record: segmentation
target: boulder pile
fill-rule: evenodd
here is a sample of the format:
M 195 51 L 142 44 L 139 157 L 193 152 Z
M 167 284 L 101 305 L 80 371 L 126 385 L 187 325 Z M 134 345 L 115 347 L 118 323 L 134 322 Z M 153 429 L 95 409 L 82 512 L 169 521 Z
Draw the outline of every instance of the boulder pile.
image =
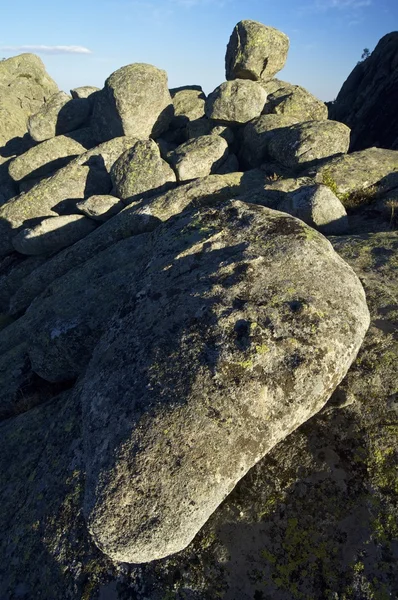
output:
M 0 62 L 0 110 L 10 116 L 0 121 L 0 412 L 5 443 L 2 509 L 5 528 L 14 523 L 1 548 L 13 565 L 1 578 L 0 597 L 10 598 L 52 597 L 89 598 L 118 564 L 147 564 L 184 551 L 250 469 L 323 408 L 349 370 L 362 345 L 370 320 L 364 289 L 355 271 L 341 258 L 325 235 L 336 245 L 360 231 L 383 231 L 392 225 L 398 188 L 398 150 L 371 148 L 349 154 L 350 130 L 345 124 L 327 119 L 327 106 L 303 88 L 274 78 L 287 59 L 289 40 L 282 32 L 253 21 L 240 21 L 232 33 L 226 52 L 226 80 L 207 97 L 199 85 L 168 90 L 166 72 L 148 64 L 130 64 L 110 75 L 102 89 L 85 86 L 66 93 L 57 90 L 37 56 L 25 55 Z M 137 598 L 163 598 L 166 584 L 148 589 L 128 583 Z M 261 598 L 264 592 L 245 594 L 235 582 L 228 597 Z M 174 596 L 180 598 L 218 598 L 213 583 L 209 594 Z M 282 576 L 274 577 L 268 595 L 286 584 Z M 317 597 L 316 581 L 307 594 L 288 597 Z M 39 555 L 45 570 L 33 569 Z M 27 99 L 13 112 L 16 97 Z M 148 581 L 156 581 L 156 571 L 147 571 Z M 331 581 L 331 593 L 342 591 Z

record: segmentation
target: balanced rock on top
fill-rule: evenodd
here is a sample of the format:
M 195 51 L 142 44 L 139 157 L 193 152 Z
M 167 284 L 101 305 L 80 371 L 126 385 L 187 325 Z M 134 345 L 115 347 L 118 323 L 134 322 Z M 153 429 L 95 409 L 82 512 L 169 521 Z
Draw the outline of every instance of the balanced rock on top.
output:
M 269 80 L 284 67 L 289 47 L 289 38 L 281 31 L 252 20 L 243 20 L 236 25 L 229 41 L 226 54 L 226 80 L 239 78 L 256 80 Z

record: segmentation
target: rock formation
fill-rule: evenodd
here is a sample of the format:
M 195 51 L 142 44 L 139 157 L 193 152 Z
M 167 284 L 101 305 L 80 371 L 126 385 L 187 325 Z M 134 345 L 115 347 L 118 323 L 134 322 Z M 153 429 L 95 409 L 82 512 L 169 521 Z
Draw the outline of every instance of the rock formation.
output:
M 384 36 L 378 43 L 375 49 L 368 58 L 358 63 L 343 85 L 335 101 L 330 103 L 329 110 L 330 118 L 343 122 L 351 128 L 351 150 L 361 150 L 374 146 L 398 150 L 398 116 L 397 112 L 398 96 L 398 32 L 396 31 Z
M 326 106 L 304 88 L 274 78 L 285 62 L 290 41 L 284 33 L 251 20 L 236 24 L 226 51 L 226 79 L 207 98 L 199 85 L 168 90 L 166 73 L 147 63 L 127 65 L 109 76 L 102 90 L 87 86 L 60 93 L 37 58 L 27 54 L 0 63 L 0 111 L 7 115 L 0 128 L 0 393 L 1 477 L 0 597 L 9 600 L 39 598 L 165 600 L 336 598 L 370 600 L 393 597 L 398 587 L 396 567 L 397 477 L 397 277 L 398 149 L 371 148 L 349 153 L 350 128 L 327 117 Z M 12 112 L 13 101 L 21 96 L 25 100 Z

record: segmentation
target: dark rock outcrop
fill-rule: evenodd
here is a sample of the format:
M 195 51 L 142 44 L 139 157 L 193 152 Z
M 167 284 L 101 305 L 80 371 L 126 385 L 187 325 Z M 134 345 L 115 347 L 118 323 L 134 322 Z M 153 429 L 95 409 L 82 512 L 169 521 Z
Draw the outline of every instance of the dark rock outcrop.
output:
M 392 32 L 382 38 L 370 56 L 362 62 L 358 63 L 343 85 L 335 101 L 329 104 L 329 118 L 345 123 L 352 129 L 350 150 L 361 150 L 373 146 L 398 150 L 398 32 Z

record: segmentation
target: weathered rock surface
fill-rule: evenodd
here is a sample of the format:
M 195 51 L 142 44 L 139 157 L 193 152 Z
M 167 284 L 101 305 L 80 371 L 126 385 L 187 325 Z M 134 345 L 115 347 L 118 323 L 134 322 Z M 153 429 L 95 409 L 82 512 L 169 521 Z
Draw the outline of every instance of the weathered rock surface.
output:
M 172 121 L 172 127 L 176 128 L 186 126 L 188 122 L 194 120 L 202 118 L 205 113 L 205 103 L 206 97 L 202 90 L 182 89 L 171 94 L 174 108 L 174 117 Z
M 329 104 L 330 118 L 344 122 L 352 129 L 351 144 L 351 150 L 361 150 L 373 146 L 398 150 L 398 117 L 396 108 L 398 100 L 398 32 L 395 31 L 384 36 L 378 43 L 375 49 L 367 59 L 357 64 L 343 85 L 335 101 Z
M 151 258 L 150 236 L 144 235 L 122 240 L 55 281 L 46 289 L 45 298 L 39 298 L 31 304 L 25 315 L 17 321 L 21 330 L 26 332 L 26 344 L 33 371 L 43 379 L 50 382 L 65 382 L 75 379 L 84 370 L 101 335 L 108 329 L 110 319 L 134 297 L 138 290 L 136 286 L 143 269 Z
M 74 159 L 70 164 L 59 170 L 51 177 L 42 181 L 28 192 L 20 195 L 0 207 L 0 255 L 4 255 L 13 251 L 11 240 L 16 234 L 20 228 L 35 224 L 44 217 L 57 216 L 64 210 L 75 212 L 76 201 L 98 194 L 108 194 L 111 189 L 111 179 L 109 173 L 114 163 L 123 152 L 134 144 L 136 140 L 122 136 L 104 143 Z
M 201 177 L 205 177 L 211 173 L 215 173 L 222 164 L 228 155 L 228 144 L 225 139 L 217 135 L 205 135 L 190 140 L 179 146 L 172 154 L 170 158 L 171 163 L 176 173 L 178 181 L 182 182 Z
M 158 224 L 183 211 L 199 206 L 213 205 L 222 200 L 229 199 L 261 187 L 264 183 L 265 175 L 259 169 L 244 173 L 234 173 L 226 175 L 211 175 L 180 186 L 163 194 L 126 207 L 121 212 L 88 236 L 71 247 L 64 250 L 31 273 L 25 277 L 21 285 L 12 298 L 10 309 L 11 314 L 19 314 L 56 279 L 61 277 L 69 271 L 82 264 L 117 242 L 128 237 L 151 231 L 156 228 Z
M 381 180 L 391 178 L 398 172 L 398 151 L 376 148 L 370 148 L 364 150 L 329 159 L 312 170 L 316 178 L 319 183 L 327 183 L 336 189 L 338 193 L 343 194 L 369 187 L 379 182 L 383 185 Z M 398 175 L 395 175 L 396 180 L 391 185 L 391 187 L 398 187 Z M 384 189 L 388 189 L 385 184 Z
M 301 121 L 324 120 L 328 118 L 328 110 L 326 104 L 314 96 L 301 86 L 289 84 L 285 82 L 280 82 L 280 87 L 274 84 L 276 80 L 262 84 L 266 91 L 269 86 L 269 90 L 273 90 L 268 93 L 267 102 L 262 113 L 267 114 L 287 115 L 296 118 Z
M 255 21 L 243 20 L 236 25 L 228 44 L 226 55 L 226 80 L 239 78 L 243 79 L 262 80 L 270 79 L 285 66 L 289 45 L 289 40 L 287 36 L 278 30 Z
M 94 131 L 99 141 L 106 141 L 119 136 L 127 136 L 145 139 L 151 136 L 157 137 L 167 130 L 173 116 L 173 103 L 167 85 L 167 76 L 165 72 L 151 65 L 135 63 L 121 68 L 112 74 L 106 81 L 103 89 L 96 98 L 92 119 Z
M 88 119 L 91 109 L 90 103 L 85 99 L 71 99 L 71 96 L 62 91 L 55 94 L 40 108 L 38 112 L 31 116 L 28 121 L 28 127 L 29 133 L 35 141 L 40 142 L 75 130 L 82 126 Z
M 282 129 L 274 134 L 268 145 L 268 152 L 270 157 L 291 169 L 303 168 L 320 159 L 331 156 L 348 152 L 350 137 L 350 131 L 347 126 L 336 121 L 308 121 Z
M 43 63 L 39 57 L 32 54 L 23 54 L 4 60 L 0 62 L 0 163 L 3 156 L 11 156 L 17 153 L 19 140 L 27 133 L 27 121 L 29 116 L 37 112 L 43 103 L 51 96 L 58 91 L 58 87 L 46 72 Z M 11 148 L 3 148 L 7 143 L 12 141 Z
M 259 167 L 269 156 L 269 146 L 270 142 L 275 135 L 279 135 L 281 129 L 298 123 L 298 119 L 294 116 L 280 115 L 265 115 L 259 117 L 246 125 L 243 132 L 243 138 L 241 148 L 240 156 L 245 166 L 252 168 Z
M 288 213 L 302 220 L 310 226 L 315 228 L 325 235 L 340 235 L 347 233 L 349 226 L 347 214 L 342 203 L 330 189 L 324 185 L 313 185 L 309 186 L 304 186 L 289 194 L 287 199 L 278 205 L 278 210 Z
M 124 205 L 119 198 L 111 195 L 95 195 L 77 203 L 76 208 L 85 215 L 97 221 L 104 222 L 119 213 L 124 207 Z
M 224 82 L 213 91 L 208 97 L 206 101 L 205 111 L 208 118 L 229 125 L 244 124 L 259 116 L 262 112 L 267 99 L 267 94 L 263 87 L 255 81 L 240 79 L 234 79 L 236 80 Z
M 60 135 L 35 146 L 23 154 L 11 161 L 9 168 L 9 175 L 16 181 L 20 181 L 26 178 L 38 178 L 50 174 L 66 165 L 70 161 L 86 151 L 86 147 L 68 135 Z
M 186 134 L 188 139 L 193 139 L 205 135 L 218 135 L 226 140 L 228 144 L 232 144 L 235 138 L 232 129 L 226 126 L 222 125 L 218 125 L 206 118 L 201 118 L 189 122 L 186 127 Z
M 100 88 L 93 86 L 81 86 L 71 90 L 70 92 L 73 99 L 80 99 L 89 98 L 93 96 L 93 94 L 95 94 L 100 91 Z
M 68 215 L 66 216 L 52 217 L 45 219 L 35 226 L 23 229 L 11 240 L 15 249 L 22 254 L 31 255 L 49 255 L 73 244 L 90 233 L 97 227 L 93 220 L 82 215 Z
M 159 148 L 154 140 L 139 140 L 132 147 L 121 155 L 112 167 L 111 174 L 113 185 L 117 196 L 122 199 L 126 205 L 136 200 L 161 193 L 173 186 L 176 182 L 176 176 L 174 172 L 167 162 L 162 159 Z
M 209 209 L 187 214 L 158 229 L 154 235 L 153 259 L 140 284 L 141 291 L 130 315 L 114 323 L 97 348 L 86 373 L 82 391 L 87 475 L 85 510 L 90 531 L 99 547 L 116 561 L 139 563 L 161 558 L 184 548 L 239 480 L 264 454 L 322 407 L 356 356 L 369 323 L 364 291 L 352 270 L 335 254 L 327 241 L 301 222 L 283 214 L 235 201 Z M 196 290 L 187 302 L 187 290 Z M 328 287 L 321 275 L 328 272 Z

